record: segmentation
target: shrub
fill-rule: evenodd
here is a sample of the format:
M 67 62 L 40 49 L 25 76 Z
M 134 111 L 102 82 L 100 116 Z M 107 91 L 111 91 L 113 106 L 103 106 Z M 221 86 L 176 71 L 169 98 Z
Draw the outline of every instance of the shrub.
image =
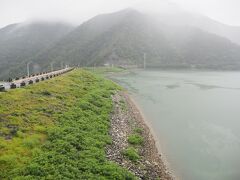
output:
M 135 162 L 140 159 L 140 157 L 136 149 L 132 147 L 129 147 L 123 151 L 123 155 L 125 156 L 130 160 L 134 162 Z
M 141 136 L 137 134 L 133 134 L 128 137 L 128 142 L 133 145 L 139 145 L 143 143 L 143 139 L 142 136 Z

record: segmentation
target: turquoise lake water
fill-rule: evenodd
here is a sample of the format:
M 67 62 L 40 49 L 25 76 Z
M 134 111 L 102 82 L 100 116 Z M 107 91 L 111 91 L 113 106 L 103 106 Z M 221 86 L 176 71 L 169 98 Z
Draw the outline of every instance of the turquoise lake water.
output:
M 138 71 L 123 75 L 114 76 L 113 79 L 124 87 L 129 90 L 135 100 L 147 118 L 150 122 L 160 144 L 162 151 L 175 175 L 181 179 L 186 180 L 240 180 L 240 72 L 215 72 L 183 71 L 152 71 Z

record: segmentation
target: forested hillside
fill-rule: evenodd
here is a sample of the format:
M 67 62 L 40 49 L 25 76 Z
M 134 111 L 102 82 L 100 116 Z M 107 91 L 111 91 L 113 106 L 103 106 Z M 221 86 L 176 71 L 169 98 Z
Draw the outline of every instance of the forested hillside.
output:
M 238 33 L 237 26 L 232 32 L 230 27 L 221 25 L 222 32 L 217 32 L 219 24 L 207 18 L 200 18 L 193 17 L 179 16 L 180 20 L 176 20 L 176 16 L 170 18 L 163 15 L 154 17 L 137 11 L 132 9 L 127 9 L 116 13 L 99 15 L 85 22 L 76 28 L 72 28 L 66 25 L 60 24 L 32 24 L 27 26 L 17 25 L 12 25 L 0 30 L 0 78 L 14 77 L 25 73 L 26 65 L 27 61 L 32 61 L 31 68 L 31 72 L 50 70 L 50 63 L 54 63 L 54 68 L 60 68 L 62 64 L 67 64 L 73 66 L 95 66 L 93 65 L 101 66 L 105 64 L 123 65 L 143 67 L 143 54 L 146 53 L 146 64 L 148 68 L 195 68 L 208 69 L 231 70 L 240 70 L 240 47 L 235 41 Z
M 65 24 L 61 23 L 43 22 L 31 22 L 27 23 L 13 24 L 1 29 L 0 30 L 0 79 L 4 78 L 8 78 L 9 76 L 14 77 L 20 75 L 26 74 L 26 64 L 30 61 L 32 57 L 40 53 L 49 48 L 53 45 L 71 30 L 72 26 Z M 33 63 L 31 69 L 34 69 L 34 71 L 39 71 L 41 68 L 38 62 L 34 64 Z
M 67 61 L 74 65 L 81 65 L 85 66 L 102 65 L 106 63 L 118 65 L 135 65 L 139 67 L 143 67 L 143 53 L 147 54 L 147 67 L 183 68 L 192 68 L 233 69 L 239 69 L 240 47 L 229 40 L 223 37 L 205 31 L 196 27 L 188 26 L 175 26 L 170 23 L 162 22 L 153 20 L 150 16 L 146 15 L 134 10 L 129 9 L 120 12 L 98 16 L 83 24 L 74 31 L 67 35 L 63 40 L 58 43 L 54 47 L 39 55 L 35 60 L 37 62 L 41 60 L 49 61 Z

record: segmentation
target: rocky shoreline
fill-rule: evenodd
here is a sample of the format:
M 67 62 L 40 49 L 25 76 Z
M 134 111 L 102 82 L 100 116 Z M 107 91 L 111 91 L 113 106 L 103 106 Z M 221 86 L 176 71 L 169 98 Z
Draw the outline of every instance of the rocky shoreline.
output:
M 115 162 L 121 166 L 127 169 L 140 179 L 151 179 L 172 180 L 174 179 L 170 172 L 167 169 L 160 155 L 156 146 L 155 141 L 151 133 L 149 128 L 146 124 L 140 112 L 134 103 L 126 92 L 121 91 L 112 96 L 114 107 L 111 119 L 111 123 L 110 134 L 112 138 L 112 144 L 106 147 L 106 151 L 108 159 Z M 137 150 L 139 154 L 140 158 L 135 162 L 128 159 L 122 152 L 126 149 L 131 146 L 128 141 L 128 137 L 133 134 L 136 128 L 141 129 L 141 135 L 143 138 L 143 143 L 139 146 L 137 146 Z

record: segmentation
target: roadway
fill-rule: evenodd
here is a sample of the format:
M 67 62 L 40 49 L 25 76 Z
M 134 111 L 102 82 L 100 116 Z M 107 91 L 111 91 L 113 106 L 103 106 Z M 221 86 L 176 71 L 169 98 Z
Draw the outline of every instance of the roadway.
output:
M 62 74 L 72 70 L 73 68 L 68 67 L 68 68 L 63 69 L 59 70 L 46 73 L 44 73 L 37 75 L 32 75 L 28 77 L 17 79 L 19 80 L 14 80 L 11 82 L 0 82 L 0 85 L 3 85 L 5 88 L 5 90 L 11 89 L 11 84 L 15 84 L 16 86 L 16 88 L 21 87 L 22 87 L 21 84 L 22 83 L 24 82 L 26 86 L 30 84 L 28 83 L 32 81 L 32 84 L 37 82 L 36 81 L 38 78 L 39 82 L 43 80 L 41 79 L 44 78 L 44 80 L 49 79 Z

